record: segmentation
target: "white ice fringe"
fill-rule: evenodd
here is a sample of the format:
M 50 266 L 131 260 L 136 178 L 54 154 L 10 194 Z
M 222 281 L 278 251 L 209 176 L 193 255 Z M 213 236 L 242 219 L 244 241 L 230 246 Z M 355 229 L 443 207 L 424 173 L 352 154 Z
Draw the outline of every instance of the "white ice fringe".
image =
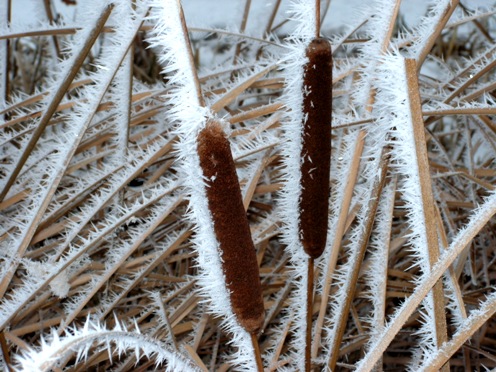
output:
M 281 98 L 286 108 L 284 117 L 281 121 L 283 125 L 283 139 L 280 148 L 283 160 L 283 173 L 282 180 L 284 185 L 280 195 L 278 209 L 283 226 L 281 239 L 289 255 L 292 268 L 292 280 L 297 284 L 291 296 L 291 307 L 294 312 L 294 320 L 292 324 L 292 330 L 295 336 L 291 344 L 291 357 L 293 369 L 304 370 L 304 355 L 299 351 L 301 345 L 305 345 L 306 315 L 306 301 L 302 302 L 306 297 L 308 256 L 304 251 L 299 239 L 299 200 L 301 193 L 301 185 L 300 157 L 302 146 L 303 98 L 303 91 L 302 93 L 304 65 L 309 61 L 305 54 L 306 44 L 298 40 L 299 37 L 310 40 L 309 30 L 302 25 L 293 35 L 295 43 L 290 45 L 290 51 L 283 65 L 285 81 L 285 89 Z M 307 1 L 295 1 L 294 6 L 303 10 Z M 297 19 L 303 24 L 303 15 L 299 13 Z
M 378 73 L 377 85 L 378 89 L 376 107 L 378 116 L 390 122 L 392 130 L 391 151 L 392 162 L 401 178 L 399 190 L 403 196 L 411 233 L 408 235 L 410 248 L 415 259 L 415 263 L 420 266 L 423 273 L 429 273 L 431 269 L 428 248 L 426 225 L 433 221 L 425 221 L 420 183 L 420 179 L 412 120 L 404 58 L 396 55 L 386 55 L 377 69 Z M 429 353 L 436 350 L 436 326 L 434 320 L 434 305 L 432 291 L 423 302 L 425 312 L 421 312 L 423 317 L 422 326 L 416 334 L 421 337 L 422 351 L 419 357 L 425 352 Z M 412 370 L 416 370 L 415 364 L 418 359 L 414 357 Z
M 436 264 L 431 268 L 434 273 L 447 266 L 442 263 L 454 262 L 455 254 L 468 245 L 477 234 L 480 228 L 480 221 L 488 221 L 496 214 L 496 191 L 492 191 L 484 200 L 483 203 L 474 210 L 470 214 L 468 223 L 462 228 L 458 232 L 451 243 L 448 249 L 444 251 Z M 370 370 L 371 358 L 376 349 L 383 349 L 392 339 L 386 334 L 395 324 L 400 316 L 404 315 L 403 310 L 411 306 L 412 301 L 417 302 L 417 290 L 430 282 L 430 275 L 425 273 L 417 281 L 416 289 L 412 295 L 399 307 L 391 317 L 386 326 L 381 334 L 377 335 L 364 358 L 356 365 L 356 370 L 360 372 L 366 370 Z M 396 325 L 394 328 L 399 329 Z M 434 283 L 429 284 L 434 286 Z
M 102 345 L 112 354 L 111 344 L 115 344 L 113 348 L 118 355 L 129 351 L 134 352 L 137 361 L 143 356 L 155 360 L 156 367 L 166 363 L 165 371 L 200 371 L 195 365 L 178 353 L 159 341 L 139 333 L 139 330 L 133 332 L 126 330 L 117 320 L 115 327 L 110 330 L 98 323 L 93 322 L 88 318 L 82 329 L 75 328 L 68 330 L 64 337 L 58 336 L 56 332 L 52 332 L 48 341 L 42 338 L 40 350 L 29 349 L 16 359 L 21 367 L 20 371 L 33 372 L 42 372 L 51 370 L 61 358 L 77 351 L 77 361 L 87 358 L 92 345 Z
M 316 31 L 316 18 L 315 1 L 311 0 L 293 0 L 289 7 L 290 19 L 295 22 L 294 30 L 289 37 L 295 39 L 308 43 L 311 39 L 315 37 Z
M 371 83 L 375 78 L 375 71 L 376 67 L 379 62 L 381 57 L 388 49 L 389 40 L 385 40 L 389 36 L 388 32 L 396 4 L 397 0 L 376 0 L 364 6 L 360 13 L 363 13 L 358 17 L 368 20 L 364 27 L 365 34 L 371 39 L 364 44 L 361 50 L 361 58 L 363 61 L 363 66 L 358 69 L 365 76 L 359 81 L 358 89 L 354 88 L 353 96 L 360 106 L 364 106 L 369 102 L 371 91 Z
M 34 234 L 35 229 L 31 227 L 39 223 L 42 215 L 48 206 L 49 202 L 61 180 L 65 171 L 94 115 L 101 100 L 123 56 L 141 23 L 139 15 L 131 23 L 119 22 L 117 31 L 108 37 L 112 46 L 105 49 L 96 63 L 99 69 L 92 75 L 95 85 L 82 87 L 79 94 L 87 100 L 81 100 L 67 116 L 67 128 L 54 141 L 59 151 L 50 155 L 46 160 L 49 164 L 44 174 L 48 177 L 44 180 L 38 177 L 34 179 L 33 192 L 24 203 L 29 211 L 28 214 L 21 210 L 22 214 L 18 217 L 24 221 L 21 235 L 11 242 L 12 251 L 18 255 L 25 250 L 30 238 L 27 234 Z M 92 28 L 89 27 L 76 35 L 72 56 L 59 64 L 62 73 L 52 75 L 64 77 L 72 67 L 75 58 Z M 51 101 L 61 81 L 54 81 L 49 89 L 51 93 L 42 101 L 46 104 Z M 9 276 L 18 265 L 19 256 L 5 263 L 6 270 L 10 271 Z M 96 11 L 91 18 L 98 19 L 102 9 L 109 3 L 105 2 L 101 6 L 96 7 Z M 125 15 L 120 14 L 121 8 L 116 5 L 112 17 L 121 18 Z M 144 7 L 139 6 L 137 11 L 144 12 Z
M 363 168 L 362 176 L 365 181 L 358 193 L 363 196 L 360 203 L 362 206 L 357 215 L 357 223 L 350 232 L 348 239 L 351 243 L 347 251 L 348 260 L 346 265 L 336 270 L 335 277 L 333 281 L 338 288 L 336 295 L 331 300 L 331 311 L 332 317 L 325 320 L 328 320 L 324 325 L 324 329 L 327 336 L 324 346 L 327 352 L 327 364 L 331 356 L 331 351 L 328 346 L 334 344 L 336 335 L 335 329 L 338 321 L 343 312 L 343 308 L 349 293 L 351 283 L 347 280 L 350 278 L 351 271 L 356 263 L 358 250 L 366 228 L 367 217 L 370 212 L 370 194 L 374 184 L 379 177 L 386 176 L 379 174 L 382 151 L 386 143 L 386 137 L 391 124 L 387 121 L 379 120 L 368 127 L 368 132 L 364 149 L 363 158 L 368 160 L 364 169 Z
M 211 313 L 223 317 L 221 326 L 232 334 L 232 344 L 236 346 L 236 351 L 231 361 L 240 370 L 247 371 L 256 370 L 254 351 L 249 334 L 238 323 L 233 312 L 222 268 L 218 242 L 214 232 L 212 217 L 208 206 L 203 175 L 197 152 L 197 135 L 212 116 L 209 109 L 201 106 L 195 82 L 194 67 L 189 59 L 188 38 L 183 33 L 179 15 L 180 9 L 176 0 L 157 0 L 152 2 L 150 18 L 154 25 L 152 36 L 149 40 L 151 44 L 158 52 L 160 63 L 164 65 L 164 73 L 168 75 L 171 92 L 168 98 L 172 106 L 169 112 L 172 121 L 177 124 L 177 131 L 180 141 L 177 147 L 179 172 L 185 176 L 184 185 L 189 195 L 189 210 L 187 216 L 194 224 L 195 235 L 193 239 L 194 247 L 198 254 L 197 263 L 199 292 Z
M 368 278 L 367 282 L 369 287 L 369 298 L 372 303 L 372 314 L 370 317 L 371 330 L 370 328 L 370 340 L 374 340 L 374 335 L 380 333 L 384 327 L 385 317 L 385 311 L 386 287 L 388 264 L 389 245 L 391 234 L 391 228 L 393 216 L 392 210 L 394 207 L 395 183 L 391 182 L 383 191 L 377 213 L 376 224 L 375 230 L 371 237 L 370 246 L 370 266 L 366 274 Z
M 452 4 L 453 0 L 430 0 L 430 9 L 427 15 L 423 17 L 419 25 L 412 32 L 409 36 L 413 40 L 413 44 L 408 50 L 407 57 L 418 60 L 427 42 L 434 32 L 438 24 L 445 14 L 446 9 Z
M 433 353 L 428 355 L 423 364 L 419 366 L 419 370 L 425 370 L 431 363 L 444 354 L 449 357 L 447 353 L 450 348 L 452 353 L 453 352 L 460 347 L 460 340 L 462 340 L 473 330 L 473 326 L 482 319 L 483 321 L 487 321 L 493 316 L 496 311 L 496 292 L 493 291 L 480 306 L 479 309 L 472 311 L 469 317 L 464 320 L 457 329 L 451 340 L 443 344 L 438 350 Z M 451 349 L 456 346 L 455 350 Z M 458 348 L 457 345 L 457 340 L 458 342 Z

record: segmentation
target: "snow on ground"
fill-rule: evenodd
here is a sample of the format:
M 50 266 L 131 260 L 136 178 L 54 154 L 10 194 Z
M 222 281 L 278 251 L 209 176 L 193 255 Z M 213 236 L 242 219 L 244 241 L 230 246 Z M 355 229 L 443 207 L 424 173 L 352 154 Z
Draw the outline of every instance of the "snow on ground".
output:
M 182 0 L 188 22 L 196 26 L 207 27 L 222 27 L 237 28 L 240 23 L 245 0 Z M 352 19 L 355 11 L 365 4 L 369 4 L 371 0 L 331 0 L 330 11 L 323 28 L 328 29 L 339 29 Z M 252 0 L 252 5 L 247 27 L 248 31 L 255 35 L 261 35 L 275 0 Z M 37 17 L 44 16 L 41 0 L 12 0 L 13 6 L 13 22 L 31 23 L 36 22 Z M 422 16 L 426 13 L 428 0 L 402 0 L 401 13 L 404 17 L 407 25 L 412 26 L 416 25 Z M 55 11 L 63 14 L 68 19 L 77 18 L 76 7 L 66 5 L 60 0 L 53 0 Z M 463 4 L 472 9 L 479 7 L 496 7 L 496 0 L 462 0 Z M 275 25 L 280 22 L 288 8 L 290 0 L 282 0 L 280 14 L 276 20 Z

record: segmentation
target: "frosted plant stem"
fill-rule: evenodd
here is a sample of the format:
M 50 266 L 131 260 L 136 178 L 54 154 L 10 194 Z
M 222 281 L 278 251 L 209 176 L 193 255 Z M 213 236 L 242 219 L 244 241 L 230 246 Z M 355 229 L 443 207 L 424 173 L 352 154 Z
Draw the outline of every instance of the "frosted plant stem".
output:
M 54 23 L 54 19 L 50 0 L 43 0 L 45 12 L 49 21 L 51 25 Z M 55 53 L 60 60 L 61 56 L 59 44 L 56 35 L 52 35 L 52 41 Z
M 262 372 L 264 371 L 260 348 L 256 333 L 252 333 L 250 334 L 253 347 L 256 361 L 257 370 L 258 372 Z
M 365 131 L 360 131 L 357 140 L 352 160 L 350 163 L 349 173 L 346 182 L 347 187 L 343 196 L 333 243 L 329 251 L 330 256 L 328 260 L 327 269 L 325 273 L 325 281 L 321 296 L 321 300 L 318 318 L 317 319 L 312 353 L 312 357 L 317 357 L 321 342 L 321 334 L 327 310 L 328 300 L 334 272 L 342 239 L 345 229 L 353 192 L 354 186 L 357 180 L 360 162 L 364 147 Z
M 305 372 L 311 372 L 311 359 L 312 337 L 312 325 L 313 303 L 314 274 L 314 258 L 309 257 L 307 267 L 307 297 L 306 310 L 307 314 L 306 319 L 306 333 L 305 356 Z
M 199 106 L 205 107 L 205 103 L 197 73 L 195 65 L 194 58 L 191 45 L 188 34 L 188 29 L 181 4 L 180 0 L 176 0 L 178 10 L 179 14 L 180 23 L 182 28 L 182 33 L 184 40 L 184 45 L 187 51 L 187 55 L 190 66 L 191 76 L 193 80 L 196 94 Z
M 496 313 L 496 293 L 492 293 L 486 301 L 480 306 L 479 310 L 474 311 L 473 315 L 468 318 L 450 341 L 442 345 L 438 351 L 433 355 L 429 359 L 422 368 L 423 371 L 428 372 L 434 372 L 444 368 L 447 364 L 448 359 L 478 330 Z
M 339 356 L 339 350 L 346 327 L 347 321 L 354 296 L 361 267 L 368 244 L 369 239 L 374 223 L 376 213 L 380 199 L 380 196 L 384 187 L 386 180 L 390 157 L 386 152 L 388 148 L 384 147 L 382 151 L 379 168 L 378 177 L 374 183 L 369 200 L 369 206 L 367 212 L 364 231 L 360 239 L 359 247 L 356 258 L 352 261 L 353 265 L 349 270 L 350 277 L 346 281 L 342 290 L 347 294 L 345 301 L 339 304 L 339 313 L 335 323 L 334 332 L 330 346 L 330 357 L 328 363 L 329 370 L 334 370 Z
M 5 105 L 9 97 L 10 84 L 9 75 L 10 47 L 10 39 L 7 38 L 6 40 L 1 40 L 0 43 L 0 88 L 3 84 L 3 90 L 1 87 L 0 98 L 0 105 Z M 11 11 L 12 7 L 11 0 L 8 0 L 3 2 L 0 9 L 0 15 L 4 17 L 4 21 L 8 24 L 10 24 L 11 18 Z
M 424 129 L 424 123 L 421 111 L 421 100 L 418 83 L 416 63 L 414 59 L 405 59 L 405 69 L 407 80 L 409 103 L 412 121 L 411 123 L 415 144 L 415 149 L 420 186 L 421 199 L 427 244 L 429 262 L 431 267 L 439 258 L 439 250 L 437 229 L 435 224 L 428 222 L 436 220 L 436 212 L 434 206 L 435 201 L 432 192 L 432 185 L 431 181 Z M 438 347 L 447 341 L 447 328 L 445 310 L 443 285 L 441 280 L 433 287 L 434 313 L 434 317 L 436 329 L 436 342 Z M 449 371 L 449 365 L 443 366 L 443 371 Z
M 71 83 L 84 59 L 89 52 L 94 42 L 103 29 L 103 27 L 113 8 L 111 4 L 105 8 L 89 35 L 74 63 L 67 73 L 49 105 L 46 111 L 31 138 L 26 149 L 22 154 L 20 159 L 12 173 L 10 174 L 5 187 L 0 197 L 0 201 L 7 194 L 8 190 L 13 184 L 23 165 L 27 159 L 30 152 L 34 147 L 38 139 L 42 133 L 42 128 L 46 127 L 57 107 Z M 63 175 L 59 174 L 56 177 L 43 200 L 35 216 L 30 222 L 16 253 L 12 264 L 6 271 L 0 282 L 0 298 L 2 298 L 7 290 L 9 284 L 32 238 L 35 233 L 43 213 L 46 209 L 51 198 L 55 192 L 56 186 Z
M 56 111 L 59 104 L 66 93 L 73 80 L 90 51 L 94 43 L 102 31 L 105 24 L 114 6 L 109 4 L 105 9 L 100 16 L 95 25 L 88 38 L 81 49 L 72 67 L 68 70 L 67 74 L 63 79 L 58 89 L 35 129 L 25 149 L 22 153 L 13 171 L 9 174 L 4 188 L 0 193 L 0 203 L 4 199 L 11 187 L 14 183 L 22 168 L 53 115 Z M 0 295 L 4 292 L 0 286 Z
M 315 0 L 315 38 L 319 38 L 320 37 L 321 21 L 320 23 L 321 17 L 321 0 Z
M 251 5 L 251 0 L 245 0 L 245 6 L 239 32 L 241 34 L 245 32 L 249 14 Z M 238 57 L 241 51 L 241 49 L 242 43 L 238 43 L 236 46 L 234 55 L 233 60 L 233 65 L 237 64 Z M 231 80 L 234 76 L 234 71 L 231 75 Z
M 359 372 L 370 371 L 377 362 L 391 342 L 401 329 L 403 325 L 413 313 L 444 273 L 468 244 L 473 240 L 496 213 L 496 193 L 493 192 L 471 217 L 469 222 L 465 227 L 455 238 L 449 249 L 443 254 L 438 262 L 433 266 L 432 270 L 428 275 L 424 275 L 412 294 L 403 304 L 393 317 L 382 334 L 377 337 L 370 350 L 359 363 L 356 370 Z
M 429 54 L 437 39 L 441 33 L 449 19 L 458 5 L 460 0 L 450 0 L 446 5 L 444 11 L 435 28 L 428 38 L 419 54 L 417 58 L 417 70 L 419 71 L 428 54 Z

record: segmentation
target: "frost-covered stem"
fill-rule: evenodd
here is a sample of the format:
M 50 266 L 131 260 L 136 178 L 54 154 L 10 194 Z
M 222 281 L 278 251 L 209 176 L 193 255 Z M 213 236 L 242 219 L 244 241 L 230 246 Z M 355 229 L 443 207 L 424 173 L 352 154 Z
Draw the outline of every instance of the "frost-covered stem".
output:
M 375 233 L 373 233 L 373 239 L 370 244 L 371 248 L 370 265 L 368 269 L 368 280 L 371 300 L 373 307 L 373 315 L 371 316 L 370 331 L 371 339 L 377 334 L 383 331 L 386 322 L 387 298 L 387 287 L 389 251 L 392 231 L 392 227 L 394 211 L 394 203 L 396 198 L 397 178 L 396 176 L 384 190 L 381 196 L 381 202 L 377 213 Z M 374 372 L 382 372 L 383 362 L 382 357 L 375 367 Z
M 53 341 L 49 344 L 45 342 L 42 347 L 42 351 L 29 350 L 26 355 L 19 358 L 21 365 L 26 371 L 35 372 L 48 371 L 53 369 L 60 359 L 75 351 L 79 353 L 78 357 L 86 356 L 92 344 L 95 342 L 102 345 L 106 345 L 111 353 L 109 342 L 114 342 L 119 353 L 127 349 L 132 349 L 136 354 L 139 360 L 140 349 L 146 356 L 150 357 L 155 356 L 158 364 L 168 361 L 166 371 L 183 370 L 199 371 L 199 369 L 181 355 L 171 350 L 167 350 L 164 346 L 157 341 L 139 333 L 133 333 L 125 331 L 118 325 L 117 330 L 108 330 L 96 325 L 94 330 L 88 320 L 83 330 L 76 330 L 75 333 L 64 338 L 55 337 Z
M 104 10 L 97 21 L 95 26 L 90 33 L 88 38 L 85 42 L 73 65 L 68 71 L 57 91 L 54 97 L 49 104 L 47 109 L 23 153 L 15 168 L 9 176 L 5 187 L 0 196 L 0 201 L 5 197 L 28 157 L 30 152 L 34 147 L 44 128 L 49 123 L 50 119 L 71 83 L 84 59 L 89 52 L 94 42 L 100 33 L 114 6 L 109 4 Z M 13 260 L 13 264 L 7 269 L 0 283 L 0 298 L 3 297 L 24 253 L 28 246 L 37 228 L 43 213 L 46 209 L 51 198 L 47 197 L 54 194 L 56 187 L 62 176 L 60 173 L 56 176 L 57 180 L 53 184 L 48 187 L 48 194 L 42 198 L 43 200 L 34 218 L 30 221 L 29 226 L 26 230 Z M 70 150 L 75 152 L 75 147 Z
M 365 228 L 360 238 L 359 246 L 356 258 L 352 261 L 354 265 L 348 269 L 350 276 L 346 281 L 341 290 L 348 294 L 344 302 L 339 304 L 339 312 L 335 324 L 334 333 L 330 346 L 330 357 L 328 363 L 329 370 L 334 370 L 339 356 L 339 350 L 346 327 L 351 305 L 353 301 L 361 266 L 363 261 L 368 244 L 369 239 L 374 223 L 376 213 L 379 203 L 381 194 L 386 181 L 388 170 L 390 157 L 387 153 L 386 146 L 382 151 L 378 174 L 370 194 L 369 201 L 368 214 L 366 215 Z
M 445 272 L 463 250 L 476 236 L 496 213 L 496 193 L 492 192 L 478 210 L 472 215 L 468 224 L 457 235 L 447 251 L 445 251 L 438 262 L 433 266 L 432 270 L 428 275 L 424 275 L 415 289 L 413 293 L 403 304 L 393 317 L 382 334 L 378 335 L 370 350 L 356 367 L 358 372 L 370 371 L 377 362 L 391 342 L 401 329 L 403 325 L 413 313 Z
M 307 289 L 306 320 L 306 333 L 305 356 L 305 371 L 307 372 L 311 371 L 311 360 L 312 338 L 312 325 L 313 303 L 314 277 L 314 259 L 311 257 L 309 257 L 307 265 Z
M 0 107 L 4 105 L 7 101 L 9 97 L 10 83 L 9 78 L 10 44 L 10 39 L 8 38 L 4 40 L 0 40 Z M 0 16 L 3 21 L 10 25 L 11 17 L 11 0 L 1 2 L 3 3 L 0 6 Z
M 114 4 L 107 6 L 98 19 L 93 29 L 81 49 L 72 66 L 67 72 L 66 76 L 62 80 L 56 92 L 35 129 L 28 143 L 17 162 L 15 167 L 11 173 L 7 176 L 7 180 L 4 188 L 0 193 L 0 203 L 4 199 L 11 187 L 14 183 L 22 168 L 53 115 L 56 111 L 58 106 L 72 82 L 82 64 L 89 53 L 94 43 L 100 34 L 114 6 Z M 4 289 L 0 286 L 0 297 L 4 293 Z
M 50 23 L 52 26 L 54 19 L 50 0 L 44 0 L 43 2 L 44 4 L 45 12 Z M 56 35 L 52 35 L 52 41 L 54 49 L 56 56 L 60 59 L 61 57 L 59 45 L 58 40 Z
M 449 359 L 476 331 L 496 313 L 496 293 L 492 293 L 480 307 L 480 308 L 472 313 L 461 326 L 451 340 L 440 347 L 425 363 L 422 367 L 422 371 L 429 372 L 435 372 L 446 366 Z
M 157 292 L 152 295 L 153 299 L 159 310 L 160 311 L 159 315 L 162 320 L 164 323 L 165 327 L 167 330 L 167 335 L 169 339 L 171 344 L 177 352 L 179 350 L 172 326 L 169 317 L 165 308 L 164 303 L 160 295 L 160 292 Z
M 116 78 L 119 82 L 119 90 L 122 89 L 122 92 L 117 91 L 116 93 L 122 95 L 119 98 L 118 114 L 121 115 L 121 119 L 116 126 L 117 136 L 117 150 L 118 162 L 121 163 L 125 161 L 127 154 L 127 149 L 129 138 L 129 133 L 131 117 L 132 96 L 133 84 L 133 47 L 131 46 L 124 59 L 123 63 L 117 73 Z
M 386 52 L 389 46 L 396 22 L 400 7 L 401 1 L 402 0 L 393 0 L 391 1 L 395 1 L 395 3 L 391 16 L 390 21 L 388 25 L 387 30 L 382 41 L 381 50 L 381 54 L 387 53 Z
M 344 233 L 349 210 L 353 194 L 353 190 L 357 179 L 361 157 L 363 152 L 366 131 L 360 131 L 358 135 L 354 152 L 350 165 L 348 176 L 346 182 L 346 188 L 343 196 L 333 242 L 329 252 L 330 257 L 328 258 L 327 269 L 325 273 L 325 280 L 323 289 L 321 295 L 321 299 L 319 313 L 316 323 L 312 355 L 315 359 L 317 355 L 321 342 L 321 334 L 327 310 L 328 302 L 333 276 L 337 261 L 339 250 Z
M 315 0 L 315 38 L 319 38 L 320 37 L 321 21 L 320 23 L 321 17 L 321 0 Z
M 244 33 L 246 28 L 247 23 L 251 5 L 251 0 L 245 0 L 245 5 L 241 22 L 240 28 L 239 30 L 240 34 Z M 241 50 L 242 43 L 238 43 L 236 46 L 234 55 L 233 60 L 233 65 L 237 65 L 237 60 Z M 234 75 L 232 73 L 231 75 L 231 79 Z
M 417 163 L 423 215 L 429 260 L 431 266 L 438 261 L 440 253 L 439 252 L 438 237 L 436 225 L 429 221 L 436 221 L 436 213 L 434 205 L 435 201 L 432 192 L 432 184 L 431 180 L 424 128 L 424 123 L 421 110 L 421 100 L 418 83 L 416 61 L 413 59 L 405 59 L 405 68 L 411 117 L 411 123 L 414 139 L 415 151 Z M 440 281 L 433 287 L 434 312 L 434 316 L 436 327 L 436 341 L 438 346 L 447 341 L 447 329 L 445 312 L 444 295 L 442 281 Z
M 252 344 L 254 351 L 257 369 L 258 372 L 263 372 L 264 370 L 259 344 L 256 333 L 251 333 L 250 335 Z
M 184 14 L 180 0 L 174 0 L 176 1 L 179 14 L 179 17 L 182 30 L 182 34 L 184 39 L 184 46 L 186 47 L 190 70 L 191 70 L 191 76 L 193 79 L 196 95 L 198 102 L 199 106 L 204 107 L 205 103 L 201 88 L 200 82 L 198 76 L 195 65 L 193 53 L 190 40 L 188 35 L 188 30 Z
M 71 308 L 71 312 L 61 324 L 58 330 L 59 334 L 64 330 L 67 324 L 71 323 L 98 291 L 109 281 L 111 276 L 121 267 L 128 258 L 143 242 L 163 221 L 182 201 L 182 197 L 180 196 L 173 202 L 160 207 L 156 215 L 148 223 L 142 224 L 147 228 L 141 231 L 137 238 L 136 236 L 130 245 L 122 250 L 116 250 L 116 252 L 111 252 L 115 255 L 117 253 L 118 257 L 113 257 L 110 254 L 107 258 L 107 265 L 111 263 L 111 267 L 107 268 L 101 276 L 93 278 L 91 289 L 88 293 L 84 293 L 84 297 L 79 301 L 75 302 L 75 306 Z M 118 224 L 112 227 L 115 229 Z M 96 239 L 93 241 L 97 241 L 100 239 Z
M 440 34 L 454 11 L 459 4 L 459 0 L 448 0 L 446 4 L 445 8 L 440 17 L 433 31 L 429 36 L 419 54 L 417 57 L 417 70 L 421 70 L 420 69 L 427 56 L 430 52 Z

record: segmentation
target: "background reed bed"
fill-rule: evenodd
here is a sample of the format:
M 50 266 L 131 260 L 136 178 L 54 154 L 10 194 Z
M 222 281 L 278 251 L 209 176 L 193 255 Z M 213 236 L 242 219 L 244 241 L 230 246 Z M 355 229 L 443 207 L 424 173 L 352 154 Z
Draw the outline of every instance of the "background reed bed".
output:
M 126 371 L 167 370 L 242 370 L 291 371 L 306 370 L 481 371 L 496 369 L 496 264 L 496 136 L 494 90 L 496 55 L 495 3 L 488 1 L 483 8 L 463 0 L 430 1 L 430 10 L 413 26 L 405 26 L 403 8 L 409 0 L 376 0 L 362 3 L 350 16 L 345 29 L 330 29 L 328 20 L 339 15 L 335 1 L 275 1 L 268 4 L 256 31 L 249 27 L 260 3 L 240 0 L 229 29 L 197 27 L 176 1 L 74 1 L 75 19 L 60 19 L 53 0 L 38 3 L 36 25 L 27 26 L 8 16 L 10 1 L 0 2 L 0 362 L 4 370 Z M 304 102 L 309 66 L 306 48 L 318 34 L 325 40 L 327 59 L 332 49 L 332 73 L 324 73 L 310 93 L 321 97 L 329 130 L 318 131 L 319 140 L 331 146 L 322 157 L 330 161 L 318 190 L 309 192 L 316 205 L 309 210 L 299 204 L 306 175 L 301 126 L 310 110 Z M 321 218 L 317 234 L 324 247 L 311 257 L 304 251 L 300 212 L 306 213 L 312 227 Z M 240 215 L 225 217 L 226 234 L 219 233 L 215 219 L 227 211 Z M 229 287 L 239 280 L 252 292 L 247 297 Z M 253 297 L 246 320 L 237 307 Z M 223 244 L 233 246 L 234 260 L 221 253 Z M 223 183 L 236 195 L 226 200 Z M 246 246 L 246 255 L 238 256 L 237 245 Z M 318 216 L 317 207 L 323 208 L 325 219 Z

